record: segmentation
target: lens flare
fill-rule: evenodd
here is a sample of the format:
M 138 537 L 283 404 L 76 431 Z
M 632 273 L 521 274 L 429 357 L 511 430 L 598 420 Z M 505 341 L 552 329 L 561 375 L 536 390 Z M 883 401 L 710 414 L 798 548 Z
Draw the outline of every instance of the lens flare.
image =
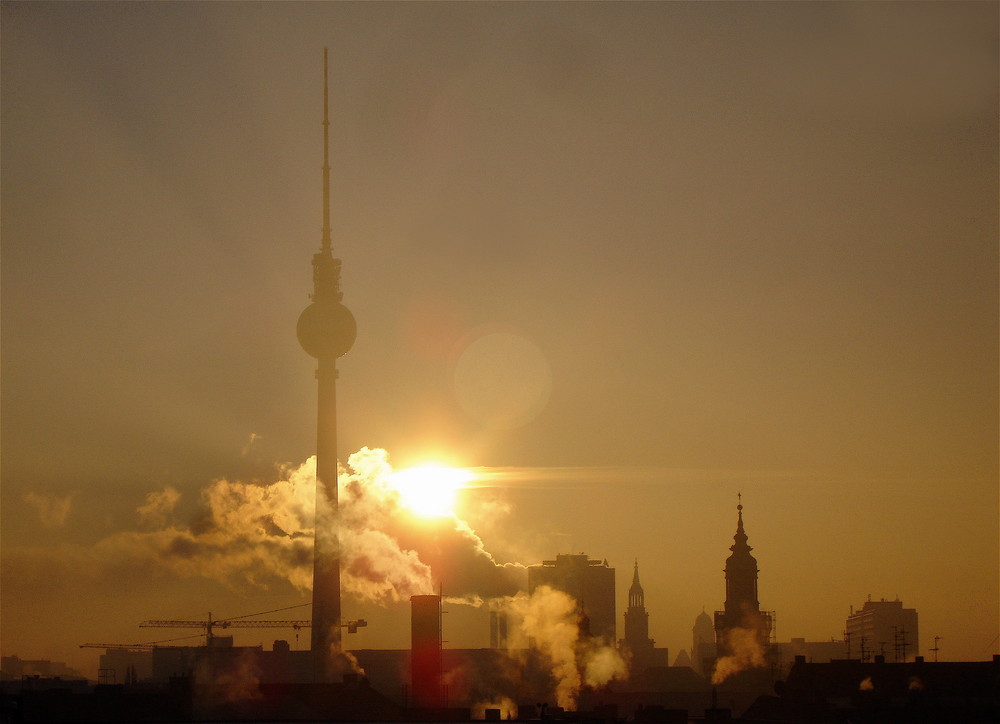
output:
M 453 514 L 458 491 L 469 483 L 474 477 L 473 473 L 467 470 L 439 465 L 424 465 L 395 472 L 390 479 L 392 487 L 398 492 L 401 504 L 413 513 L 422 517 L 442 517 Z

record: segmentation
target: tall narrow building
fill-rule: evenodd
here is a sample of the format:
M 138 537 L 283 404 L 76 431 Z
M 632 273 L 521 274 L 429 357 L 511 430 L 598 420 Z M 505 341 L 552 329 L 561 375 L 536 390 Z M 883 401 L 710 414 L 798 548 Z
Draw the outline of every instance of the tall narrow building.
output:
M 324 48 L 323 168 L 323 224 L 320 250 L 313 257 L 313 285 L 312 302 L 300 315 L 297 326 L 297 337 L 304 350 L 318 361 L 316 376 L 318 385 L 316 469 L 316 507 L 312 607 L 312 629 L 311 646 L 314 662 L 314 673 L 316 681 L 331 681 L 336 673 L 336 659 L 341 647 L 340 562 L 338 533 L 335 526 L 338 497 L 338 469 L 336 399 L 337 359 L 351 349 L 356 337 L 356 325 L 353 315 L 341 302 L 340 277 L 341 261 L 333 257 L 330 224 L 329 105 L 327 52 Z
M 726 597 L 723 611 L 716 611 L 714 622 L 718 657 L 732 655 L 736 646 L 732 634 L 733 630 L 752 631 L 753 635 L 749 640 L 755 641 L 763 650 L 768 645 L 772 626 L 772 617 L 770 613 L 761 611 L 758 596 L 758 572 L 757 561 L 750 553 L 752 549 L 748 544 L 748 537 L 745 532 L 742 513 L 743 507 L 741 503 L 737 505 L 738 515 L 737 529 L 734 538 L 734 544 L 730 547 L 731 555 L 727 558 L 725 567 Z M 740 643 L 748 643 L 747 637 L 743 636 Z

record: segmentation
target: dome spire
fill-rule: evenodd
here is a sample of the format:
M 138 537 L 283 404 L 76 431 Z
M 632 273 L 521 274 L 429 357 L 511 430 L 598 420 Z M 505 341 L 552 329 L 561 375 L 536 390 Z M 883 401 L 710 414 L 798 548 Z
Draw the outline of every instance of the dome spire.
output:
M 753 549 L 748 544 L 748 537 L 745 532 L 742 515 L 743 506 L 741 500 L 741 493 L 738 493 L 738 500 L 739 502 L 737 506 L 738 514 L 737 530 L 734 536 L 734 545 L 729 548 L 734 552 L 744 552 L 748 553 Z

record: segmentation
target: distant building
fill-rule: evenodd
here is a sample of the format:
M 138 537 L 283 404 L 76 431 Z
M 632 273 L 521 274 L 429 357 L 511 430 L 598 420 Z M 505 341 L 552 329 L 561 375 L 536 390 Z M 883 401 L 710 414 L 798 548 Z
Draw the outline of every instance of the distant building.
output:
M 693 663 L 687 650 L 681 649 L 677 655 L 673 664 L 674 667 L 684 667 L 694 669 Z
M 530 596 L 538 588 L 546 585 L 569 595 L 576 601 L 581 613 L 589 622 L 589 631 L 592 636 L 603 638 L 612 645 L 616 640 L 615 589 L 615 569 L 609 566 L 607 560 L 588 559 L 586 554 L 558 554 L 555 560 L 546 561 L 528 568 L 528 591 Z
M 798 658 L 807 663 L 826 663 L 847 658 L 847 651 L 845 641 L 837 640 L 813 642 L 807 641 L 803 638 L 793 638 L 788 642 L 776 642 L 770 647 L 776 663 L 786 673 Z
M 628 593 L 628 603 L 624 618 L 625 637 L 619 642 L 620 648 L 630 661 L 630 671 L 637 673 L 653 667 L 664 667 L 668 665 L 668 650 L 664 648 L 657 648 L 653 639 L 648 636 L 648 614 L 644 605 L 644 592 L 639 580 L 637 560 L 634 568 L 633 580 Z
M 716 658 L 715 630 L 712 618 L 703 610 L 696 619 L 692 631 L 692 667 L 697 672 L 703 675 L 710 670 L 711 664 Z
M 882 655 L 885 661 L 900 663 L 913 660 L 919 655 L 918 622 L 917 610 L 910 608 L 904 608 L 900 600 L 888 601 L 884 599 L 873 601 L 869 598 L 860 610 L 852 610 L 846 621 L 847 644 L 849 648 L 849 656 L 868 661 L 875 655 Z
M 110 647 L 99 657 L 99 684 L 118 684 L 144 682 L 153 679 L 153 654 L 151 648 Z
M 58 677 L 64 679 L 80 679 L 84 678 L 81 673 L 62 662 L 46 660 L 26 660 L 14 655 L 0 657 L 0 680 L 19 680 L 25 677 L 40 677 L 45 678 Z

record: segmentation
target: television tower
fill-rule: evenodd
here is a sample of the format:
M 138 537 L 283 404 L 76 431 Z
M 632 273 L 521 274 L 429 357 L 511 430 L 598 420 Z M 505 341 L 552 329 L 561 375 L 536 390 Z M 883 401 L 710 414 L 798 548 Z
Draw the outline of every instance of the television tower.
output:
M 320 251 L 313 256 L 313 292 L 310 296 L 312 302 L 300 315 L 297 325 L 297 337 L 304 350 L 317 360 L 318 403 L 316 465 L 316 511 L 315 520 L 311 647 L 314 663 L 314 676 L 317 681 L 332 681 L 336 672 L 335 663 L 341 649 L 340 557 L 337 528 L 338 480 L 336 406 L 336 360 L 350 350 L 356 338 L 356 323 L 352 314 L 341 302 L 340 280 L 341 260 L 332 256 L 330 217 L 328 49 L 324 48 L 323 183 L 323 225 Z

